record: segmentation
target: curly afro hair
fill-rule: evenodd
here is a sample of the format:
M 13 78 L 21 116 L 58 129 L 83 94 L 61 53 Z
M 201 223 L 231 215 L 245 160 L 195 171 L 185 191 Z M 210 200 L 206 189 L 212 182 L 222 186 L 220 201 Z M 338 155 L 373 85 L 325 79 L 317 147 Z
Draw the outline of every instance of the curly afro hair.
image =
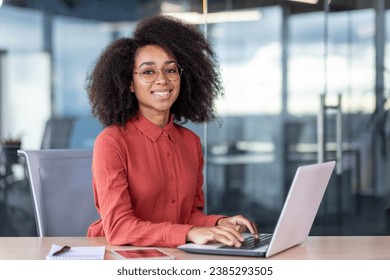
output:
M 107 46 L 97 61 L 94 68 L 87 78 L 87 90 L 92 109 L 92 113 L 105 127 L 114 124 L 124 126 L 128 120 L 138 112 L 138 102 L 134 94 L 130 92 L 130 85 L 132 81 L 132 74 L 138 49 L 148 45 L 158 45 L 174 55 L 179 65 L 184 69 L 181 79 L 180 92 L 178 98 L 172 106 L 171 111 L 175 120 L 181 122 L 192 121 L 198 123 L 207 122 L 216 118 L 214 106 L 215 99 L 224 94 L 216 56 L 209 43 L 202 33 L 193 25 L 172 17 L 164 15 L 156 15 L 143 20 L 137 25 L 132 38 L 124 38 L 118 39 Z

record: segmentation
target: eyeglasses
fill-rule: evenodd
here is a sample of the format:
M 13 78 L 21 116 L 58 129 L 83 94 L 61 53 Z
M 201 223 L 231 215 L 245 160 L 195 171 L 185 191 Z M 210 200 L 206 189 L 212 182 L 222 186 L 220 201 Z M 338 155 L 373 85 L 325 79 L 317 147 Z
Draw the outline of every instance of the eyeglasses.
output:
M 133 72 L 133 74 L 139 74 L 140 78 L 145 82 L 150 83 L 154 82 L 158 77 L 159 75 L 159 70 L 161 70 L 165 77 L 170 81 L 174 81 L 179 80 L 183 70 L 180 65 L 176 64 L 178 63 L 173 62 L 166 65 L 159 69 L 158 69 L 156 65 L 152 65 L 146 64 L 141 66 L 137 72 Z

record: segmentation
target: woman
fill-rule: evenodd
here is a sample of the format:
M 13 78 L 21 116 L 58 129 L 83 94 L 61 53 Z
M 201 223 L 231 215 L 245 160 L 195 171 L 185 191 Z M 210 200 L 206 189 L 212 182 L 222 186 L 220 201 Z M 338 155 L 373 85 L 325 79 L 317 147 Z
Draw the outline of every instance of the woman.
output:
M 109 243 L 117 245 L 158 246 L 174 247 L 189 242 L 203 244 L 213 241 L 218 241 L 230 246 L 240 246 L 243 240 L 240 233 L 247 229 L 258 238 L 258 233 L 255 224 L 241 215 L 230 217 L 215 215 L 207 215 L 203 214 L 204 201 L 202 189 L 203 181 L 202 171 L 204 164 L 199 136 L 176 123 L 186 121 L 205 122 L 215 118 L 213 102 L 223 92 L 214 54 L 204 36 L 191 25 L 167 16 L 153 16 L 140 22 L 135 31 L 133 38 L 118 39 L 107 47 L 98 60 L 88 80 L 88 92 L 93 114 L 101 121 L 105 128 L 95 141 L 93 159 L 93 186 L 96 206 L 101 218 L 90 226 L 87 236 L 105 236 Z

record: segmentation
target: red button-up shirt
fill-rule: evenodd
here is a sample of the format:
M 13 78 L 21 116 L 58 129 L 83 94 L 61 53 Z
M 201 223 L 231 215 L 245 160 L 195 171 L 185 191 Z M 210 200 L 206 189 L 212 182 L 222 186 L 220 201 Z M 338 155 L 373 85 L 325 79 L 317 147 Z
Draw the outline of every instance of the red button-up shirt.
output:
M 175 247 L 186 242 L 186 235 L 192 226 L 214 226 L 221 215 L 206 215 L 202 212 L 204 205 L 204 199 L 202 190 L 203 180 L 202 172 L 204 163 L 200 141 L 199 137 L 191 131 L 171 121 L 163 128 L 158 127 L 139 114 L 127 122 L 125 128 L 114 125 L 104 129 L 96 139 L 94 147 L 92 170 L 93 176 L 93 187 L 96 206 L 101 218 L 89 227 L 87 236 L 105 236 L 109 243 L 117 245 L 160 246 Z

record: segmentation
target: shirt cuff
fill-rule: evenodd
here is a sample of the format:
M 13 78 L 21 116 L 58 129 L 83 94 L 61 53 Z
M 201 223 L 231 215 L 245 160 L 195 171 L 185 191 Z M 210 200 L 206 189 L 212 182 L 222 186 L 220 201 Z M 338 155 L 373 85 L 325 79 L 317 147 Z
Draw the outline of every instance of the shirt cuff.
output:
M 186 238 L 188 231 L 194 226 L 192 225 L 175 225 L 175 226 L 166 231 L 165 237 L 165 241 L 168 246 L 171 247 L 176 247 L 180 245 L 182 245 L 186 243 Z

